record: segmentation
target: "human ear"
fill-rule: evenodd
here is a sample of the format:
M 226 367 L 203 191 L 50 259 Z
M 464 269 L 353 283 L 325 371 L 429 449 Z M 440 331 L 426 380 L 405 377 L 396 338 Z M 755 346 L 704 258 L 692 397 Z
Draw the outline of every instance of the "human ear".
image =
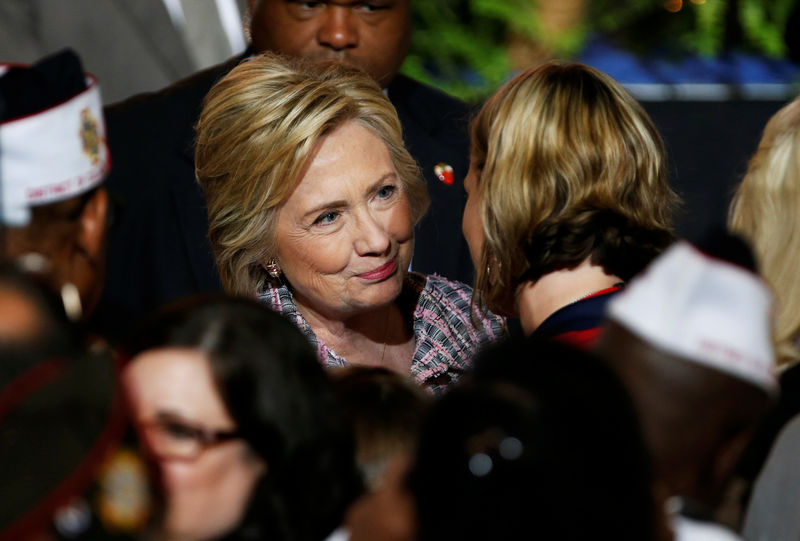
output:
M 90 313 L 99 299 L 104 280 L 105 268 L 105 249 L 109 200 L 107 191 L 101 186 L 85 204 L 77 221 L 74 241 L 69 255 L 67 280 L 77 287 L 80 295 L 84 314 Z
M 104 256 L 109 199 L 106 189 L 101 186 L 87 202 L 79 218 L 79 227 L 77 239 L 79 249 L 94 263 Z

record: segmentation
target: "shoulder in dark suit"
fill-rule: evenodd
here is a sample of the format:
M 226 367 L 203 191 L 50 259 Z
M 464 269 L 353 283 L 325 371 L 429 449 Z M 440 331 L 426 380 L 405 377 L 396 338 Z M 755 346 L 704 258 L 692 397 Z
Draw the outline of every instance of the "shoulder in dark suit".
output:
M 115 222 L 109 241 L 106 289 L 95 317 L 97 330 L 109 334 L 162 304 L 191 294 L 221 290 L 207 234 L 208 222 L 202 194 L 195 180 L 192 148 L 195 124 L 200 112 L 203 98 L 213 85 L 243 58 L 238 58 L 198 73 L 159 92 L 140 95 L 105 109 L 113 165 L 106 185 L 118 205 Z M 420 165 L 429 187 L 432 201 L 431 210 L 417 228 L 413 268 L 422 273 L 438 273 L 449 277 L 471 282 L 472 270 L 468 250 L 461 234 L 461 216 L 465 201 L 462 179 L 468 170 L 467 107 L 462 103 L 399 74 L 388 90 L 389 97 L 397 109 L 409 149 Z M 441 161 L 454 167 L 454 182 L 449 186 L 436 178 L 432 168 Z
M 407 148 L 419 164 L 431 198 L 431 206 L 427 214 L 416 228 L 414 258 L 412 265 L 415 271 L 425 274 L 437 274 L 467 283 L 472 283 L 473 269 L 467 245 L 461 232 L 461 221 L 466 198 L 463 183 L 469 164 L 469 146 L 467 128 L 469 117 L 469 110 L 465 104 L 445 94 L 402 75 L 398 75 L 388 87 L 388 96 L 397 110 L 404 132 L 404 138 Z M 454 167 L 453 184 L 448 185 L 438 179 L 434 173 L 434 165 L 445 163 Z

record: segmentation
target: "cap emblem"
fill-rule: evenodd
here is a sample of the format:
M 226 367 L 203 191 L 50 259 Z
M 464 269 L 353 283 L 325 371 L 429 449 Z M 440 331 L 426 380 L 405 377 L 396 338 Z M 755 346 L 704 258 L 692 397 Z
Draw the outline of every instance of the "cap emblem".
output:
M 98 135 L 97 121 L 90 111 L 88 107 L 81 110 L 80 136 L 82 143 L 83 152 L 89 157 L 94 166 L 100 161 L 100 139 Z

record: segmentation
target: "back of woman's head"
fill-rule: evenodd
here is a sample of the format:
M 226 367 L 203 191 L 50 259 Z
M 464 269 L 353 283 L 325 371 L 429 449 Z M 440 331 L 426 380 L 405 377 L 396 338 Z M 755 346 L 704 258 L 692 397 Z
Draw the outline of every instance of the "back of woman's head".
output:
M 775 339 L 780 363 L 792 363 L 800 360 L 800 350 L 796 343 L 800 328 L 800 283 L 797 279 L 797 271 L 800 260 L 798 245 L 800 238 L 800 98 L 797 98 L 776 113 L 767 124 L 757 150 L 749 163 L 748 170 L 736 191 L 730 208 L 729 228 L 750 241 L 756 254 L 762 274 L 775 291 L 777 303 L 777 316 L 775 320 Z
M 603 537 L 634 540 L 653 539 L 656 519 L 646 452 L 633 410 L 624 388 L 598 360 L 558 344 L 514 341 L 490 350 L 483 356 L 473 379 L 467 386 L 453 390 L 437 403 L 423 423 L 418 453 L 409 480 L 416 501 L 419 520 L 419 539 L 507 539 L 532 538 L 573 540 Z
M 617 82 L 601 72 L 581 64 L 550 63 L 519 73 L 488 100 L 472 123 L 471 163 L 479 172 L 477 187 L 481 200 L 480 212 L 486 238 L 476 281 L 479 290 L 486 290 L 489 305 L 505 291 L 513 289 L 524 273 L 532 280 L 550 271 L 574 267 L 589 255 L 608 272 L 626 278 L 640 270 L 639 264 L 626 266 L 624 254 L 641 250 L 658 253 L 671 239 L 672 217 L 677 198 L 668 185 L 666 156 L 662 139 L 644 110 Z M 491 283 L 485 269 L 491 268 Z M 569 242 L 560 242 L 571 234 Z
M 360 481 L 355 467 L 352 434 L 341 412 L 328 379 L 306 339 L 293 325 L 255 300 L 229 297 L 201 297 L 184 301 L 167 308 L 143 325 L 132 342 L 130 354 L 157 348 L 191 348 L 203 351 L 209 362 L 215 385 L 241 436 L 266 463 L 266 476 L 257 488 L 247 527 L 271 538 L 286 539 L 319 539 L 338 525 L 345 507 L 360 491 Z

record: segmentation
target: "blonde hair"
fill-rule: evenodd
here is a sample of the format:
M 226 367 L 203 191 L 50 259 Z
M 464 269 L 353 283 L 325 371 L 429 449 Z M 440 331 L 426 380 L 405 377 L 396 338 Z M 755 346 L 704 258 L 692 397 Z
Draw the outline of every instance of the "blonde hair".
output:
M 626 279 L 639 270 L 672 240 L 672 214 L 679 200 L 668 185 L 665 149 L 659 133 L 640 105 L 612 78 L 590 67 L 573 63 L 550 63 L 519 73 L 490 98 L 472 122 L 471 160 L 480 171 L 477 187 L 485 240 L 476 275 L 476 288 L 484 304 L 496 310 L 508 305 L 518 284 L 526 280 L 535 280 L 547 272 L 576 266 L 587 257 L 611 273 Z
M 800 264 L 800 98 L 796 98 L 772 116 L 765 128 L 757 149 L 749 163 L 748 169 L 734 196 L 730 207 L 728 224 L 731 231 L 743 235 L 752 245 L 758 261 L 761 273 L 776 293 L 777 302 L 774 335 L 779 364 L 795 363 L 800 359 L 800 352 L 795 341 L 800 331 L 800 280 L 797 275 Z
M 262 265 L 276 255 L 275 229 L 278 212 L 302 177 L 303 172 L 316 147 L 323 137 L 346 122 L 357 122 L 384 142 L 410 204 L 414 223 L 418 223 L 428 206 L 427 190 L 416 163 L 403 146 L 401 126 L 394 108 L 374 81 L 360 71 L 332 63 L 316 64 L 265 53 L 240 64 L 214 86 L 204 100 L 203 109 L 196 127 L 195 165 L 197 178 L 205 195 L 209 219 L 209 237 L 223 286 L 228 293 L 251 295 L 265 288 L 268 278 Z

